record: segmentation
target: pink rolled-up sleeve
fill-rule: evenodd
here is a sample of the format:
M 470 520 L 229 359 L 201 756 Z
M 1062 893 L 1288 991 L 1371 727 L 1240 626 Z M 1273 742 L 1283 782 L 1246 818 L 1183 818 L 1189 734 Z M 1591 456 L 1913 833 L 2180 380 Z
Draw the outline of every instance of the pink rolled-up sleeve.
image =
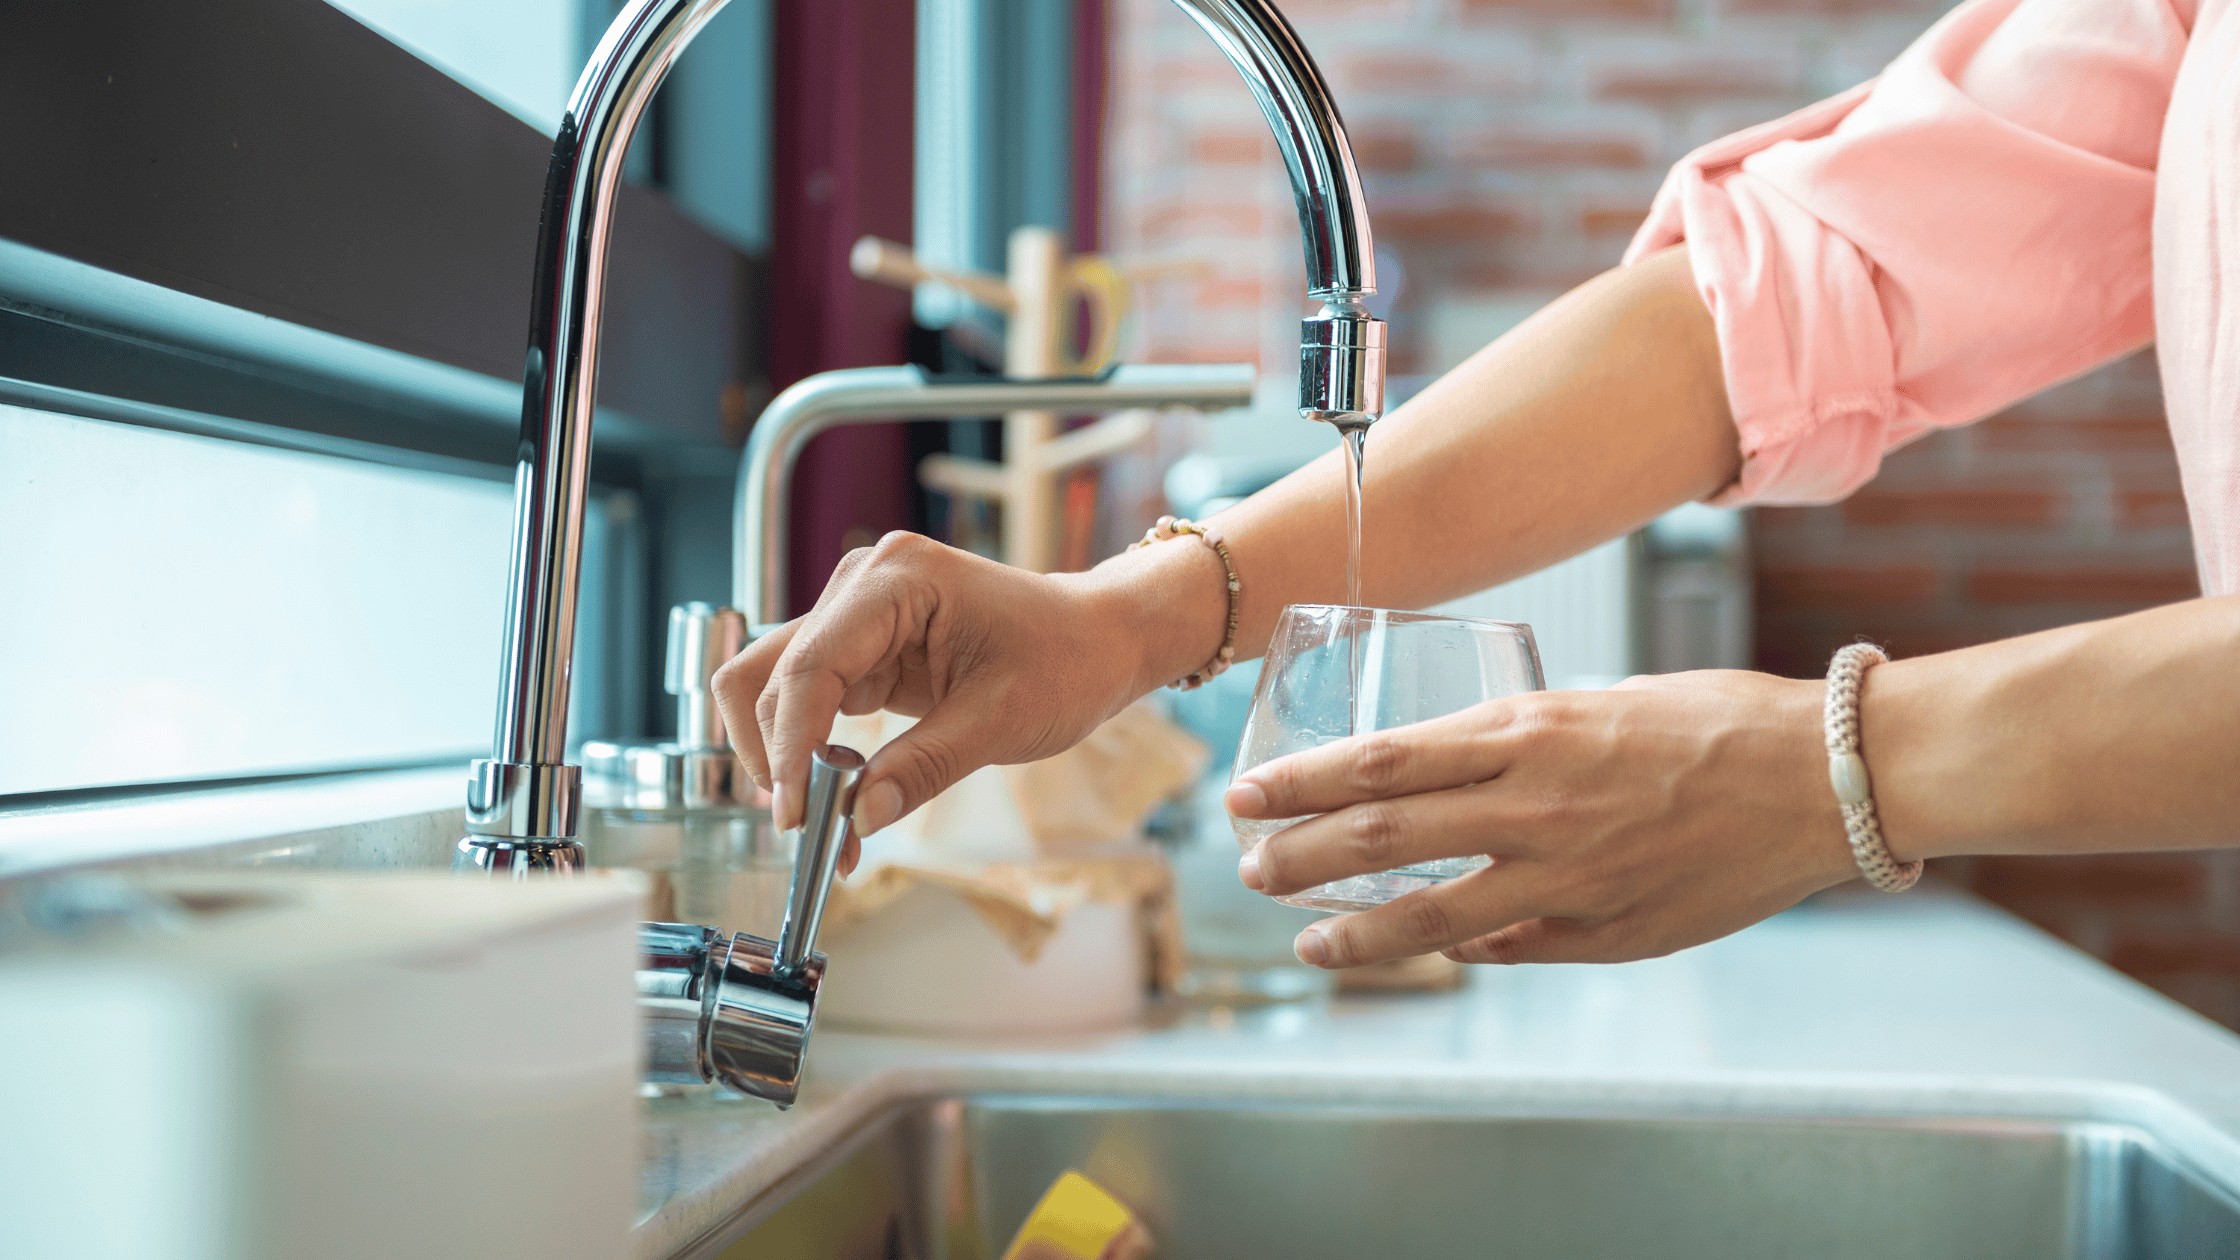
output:
M 1714 317 L 1744 464 L 1717 502 L 1800 503 L 1837 500 L 1873 476 L 1884 453 L 1933 429 L 1966 423 L 2144 344 L 2152 337 L 2151 227 L 2156 159 L 2163 117 L 2187 37 L 2187 15 L 2160 0 L 1971 0 L 1937 24 L 1872 83 L 1693 152 L 1670 173 L 1626 261 L 1685 241 L 1696 281 Z

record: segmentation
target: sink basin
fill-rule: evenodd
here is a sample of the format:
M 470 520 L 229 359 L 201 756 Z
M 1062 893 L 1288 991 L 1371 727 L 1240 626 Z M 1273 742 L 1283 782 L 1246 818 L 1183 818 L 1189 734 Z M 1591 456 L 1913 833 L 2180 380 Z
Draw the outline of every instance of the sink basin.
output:
M 1768 1258 L 1904 1257 L 1908 1260 L 2140 1260 L 2240 1255 L 2240 1197 L 2181 1166 L 2149 1133 L 2116 1124 L 1952 1119 L 1549 1118 L 1447 1111 L 994 1095 L 898 1105 L 756 1202 L 684 1255 L 745 1260 L 995 1260 L 1046 1186 L 1068 1167 L 1085 1171 L 1135 1208 L 1159 1239 L 1158 1260 L 1410 1260 L 1417 1257 Z

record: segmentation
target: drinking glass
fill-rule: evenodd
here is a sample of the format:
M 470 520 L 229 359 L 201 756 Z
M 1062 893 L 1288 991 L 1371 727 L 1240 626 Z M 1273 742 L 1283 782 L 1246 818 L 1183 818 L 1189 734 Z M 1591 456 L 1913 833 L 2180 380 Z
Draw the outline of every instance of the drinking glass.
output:
M 1257 686 L 1235 764 L 1236 776 L 1272 760 L 1355 735 L 1393 729 L 1455 713 L 1484 701 L 1541 689 L 1544 684 L 1535 642 L 1528 625 L 1479 619 L 1361 607 L 1304 604 L 1286 607 L 1279 620 Z M 1483 855 L 1425 861 L 1388 871 L 1342 879 L 1276 900 L 1304 908 L 1340 913 L 1369 908 L 1487 865 Z M 1232 820 L 1238 841 L 1246 848 L 1305 818 Z

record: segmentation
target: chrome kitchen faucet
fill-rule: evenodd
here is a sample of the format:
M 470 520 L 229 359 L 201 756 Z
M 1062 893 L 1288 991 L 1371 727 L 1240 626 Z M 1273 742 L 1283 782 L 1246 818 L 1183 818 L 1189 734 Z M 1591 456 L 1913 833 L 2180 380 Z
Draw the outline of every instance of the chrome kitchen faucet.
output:
M 567 761 L 566 726 L 609 233 L 628 142 L 670 64 L 725 0 L 635 0 L 610 25 L 575 88 L 556 137 L 542 210 L 526 366 L 513 552 L 493 753 L 473 764 L 459 864 L 501 874 L 576 869 L 584 862 L 578 835 L 582 772 Z M 1271 0 L 1176 0 L 1240 70 L 1275 134 L 1295 191 L 1310 294 L 1323 306 L 1301 326 L 1300 413 L 1317 420 L 1373 421 L 1383 406 L 1384 327 L 1363 304 L 1374 289 L 1372 238 L 1355 162 L 1339 113 L 1318 68 Z

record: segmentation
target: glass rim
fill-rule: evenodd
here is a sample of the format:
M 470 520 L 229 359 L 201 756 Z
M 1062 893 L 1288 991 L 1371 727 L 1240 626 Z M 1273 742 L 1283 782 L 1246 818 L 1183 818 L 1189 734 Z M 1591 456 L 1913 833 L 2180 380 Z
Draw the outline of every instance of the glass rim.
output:
M 1529 639 L 1534 639 L 1532 627 L 1527 623 L 1431 611 L 1394 609 L 1371 606 L 1334 604 L 1318 602 L 1302 602 L 1284 605 L 1278 619 L 1291 615 L 1296 610 L 1305 611 L 1310 610 L 1334 612 L 1342 614 L 1379 614 L 1388 619 L 1417 623 L 1433 622 L 1475 626 L 1512 632 Z

